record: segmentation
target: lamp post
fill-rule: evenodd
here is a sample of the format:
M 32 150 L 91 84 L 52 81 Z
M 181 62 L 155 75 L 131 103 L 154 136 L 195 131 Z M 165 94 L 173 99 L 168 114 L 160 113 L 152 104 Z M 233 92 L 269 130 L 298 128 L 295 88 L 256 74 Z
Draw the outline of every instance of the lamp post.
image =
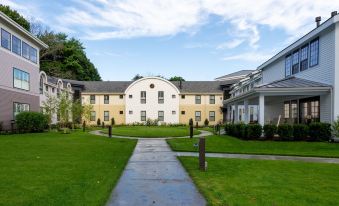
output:
M 193 120 L 191 117 L 189 121 L 190 133 L 190 138 L 193 138 Z

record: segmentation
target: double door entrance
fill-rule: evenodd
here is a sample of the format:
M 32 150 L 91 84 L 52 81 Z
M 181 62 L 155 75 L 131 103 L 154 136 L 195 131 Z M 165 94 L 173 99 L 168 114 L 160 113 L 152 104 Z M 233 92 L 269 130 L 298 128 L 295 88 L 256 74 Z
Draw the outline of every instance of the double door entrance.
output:
M 302 99 L 287 101 L 284 102 L 284 117 L 285 123 L 301 123 L 308 124 L 312 122 L 319 122 L 320 120 L 320 97 L 318 97 L 320 96 Z

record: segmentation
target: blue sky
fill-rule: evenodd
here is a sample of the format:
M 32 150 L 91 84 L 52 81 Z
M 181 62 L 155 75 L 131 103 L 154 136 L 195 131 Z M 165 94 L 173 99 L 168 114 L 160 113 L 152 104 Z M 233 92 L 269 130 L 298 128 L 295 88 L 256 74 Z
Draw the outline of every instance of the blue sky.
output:
M 315 27 L 314 16 L 322 16 L 323 21 L 330 16 L 330 12 L 339 8 L 339 0 L 326 1 L 322 0 L 263 0 L 257 1 L 247 0 L 88 0 L 0 0 L 0 3 L 8 5 L 17 10 L 29 19 L 33 19 L 49 26 L 52 30 L 65 33 L 81 40 L 86 48 L 86 52 L 104 80 L 129 80 L 137 73 L 145 76 L 154 75 L 162 75 L 166 77 L 177 75 L 182 76 L 187 80 L 212 80 L 219 76 L 243 69 L 254 69 L 283 48 Z

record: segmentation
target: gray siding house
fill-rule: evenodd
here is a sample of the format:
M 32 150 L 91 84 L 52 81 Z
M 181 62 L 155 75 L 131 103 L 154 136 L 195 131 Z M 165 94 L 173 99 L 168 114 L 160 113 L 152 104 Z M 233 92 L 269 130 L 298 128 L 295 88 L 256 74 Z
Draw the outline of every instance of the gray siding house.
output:
M 47 45 L 34 36 L 4 14 L 0 11 L 0 122 L 2 122 L 5 129 L 7 129 L 11 127 L 12 120 L 15 120 L 15 115 L 22 111 L 40 111 L 39 92 L 39 52 L 41 48 L 47 48 Z
M 232 86 L 231 92 L 231 98 L 224 100 L 224 105 L 228 112 L 225 119 L 230 122 L 237 122 L 241 121 L 246 123 L 255 122 L 262 124 L 282 122 L 295 123 L 307 123 L 315 121 L 330 122 L 337 119 L 339 115 L 339 15 L 332 13 L 332 17 L 321 24 L 317 24 L 317 27 L 258 67 L 257 70 L 251 73 L 244 79 Z

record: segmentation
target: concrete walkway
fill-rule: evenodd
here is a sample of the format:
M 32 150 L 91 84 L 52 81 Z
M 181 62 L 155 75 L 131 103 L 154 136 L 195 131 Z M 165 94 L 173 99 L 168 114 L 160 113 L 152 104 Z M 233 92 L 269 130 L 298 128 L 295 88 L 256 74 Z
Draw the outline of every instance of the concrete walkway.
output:
M 171 151 L 171 150 L 164 139 L 159 139 L 149 138 L 147 139 L 139 139 L 136 147 L 124 171 L 107 204 L 110 206 L 121 206 L 126 205 L 130 206 L 139 205 L 158 205 L 165 206 L 169 205 L 188 206 L 194 205 L 195 206 L 206 205 L 206 202 L 202 195 L 198 192 L 192 181 L 176 157 L 176 153 Z
M 147 137 L 149 138 L 141 137 L 136 137 L 122 136 L 112 135 L 112 138 L 116 138 L 131 139 L 148 139 L 164 139 L 181 138 L 190 138 L 189 136 L 175 137 Z M 201 133 L 197 135 L 194 135 L 194 137 L 204 137 L 209 136 L 214 134 L 208 131 L 203 130 L 199 130 Z M 107 136 L 109 135 L 104 133 L 100 130 L 95 130 L 88 133 L 101 136 L 109 137 Z
M 230 158 L 247 159 L 271 160 L 281 160 L 298 161 L 309 162 L 326 163 L 330 163 L 339 164 L 339 158 L 332 158 L 314 157 L 310 157 L 292 156 L 272 155 L 265 155 L 245 154 L 237 154 L 217 153 L 206 153 L 206 157 Z M 187 156 L 198 157 L 199 154 L 196 152 L 176 152 L 177 157 L 178 156 Z

